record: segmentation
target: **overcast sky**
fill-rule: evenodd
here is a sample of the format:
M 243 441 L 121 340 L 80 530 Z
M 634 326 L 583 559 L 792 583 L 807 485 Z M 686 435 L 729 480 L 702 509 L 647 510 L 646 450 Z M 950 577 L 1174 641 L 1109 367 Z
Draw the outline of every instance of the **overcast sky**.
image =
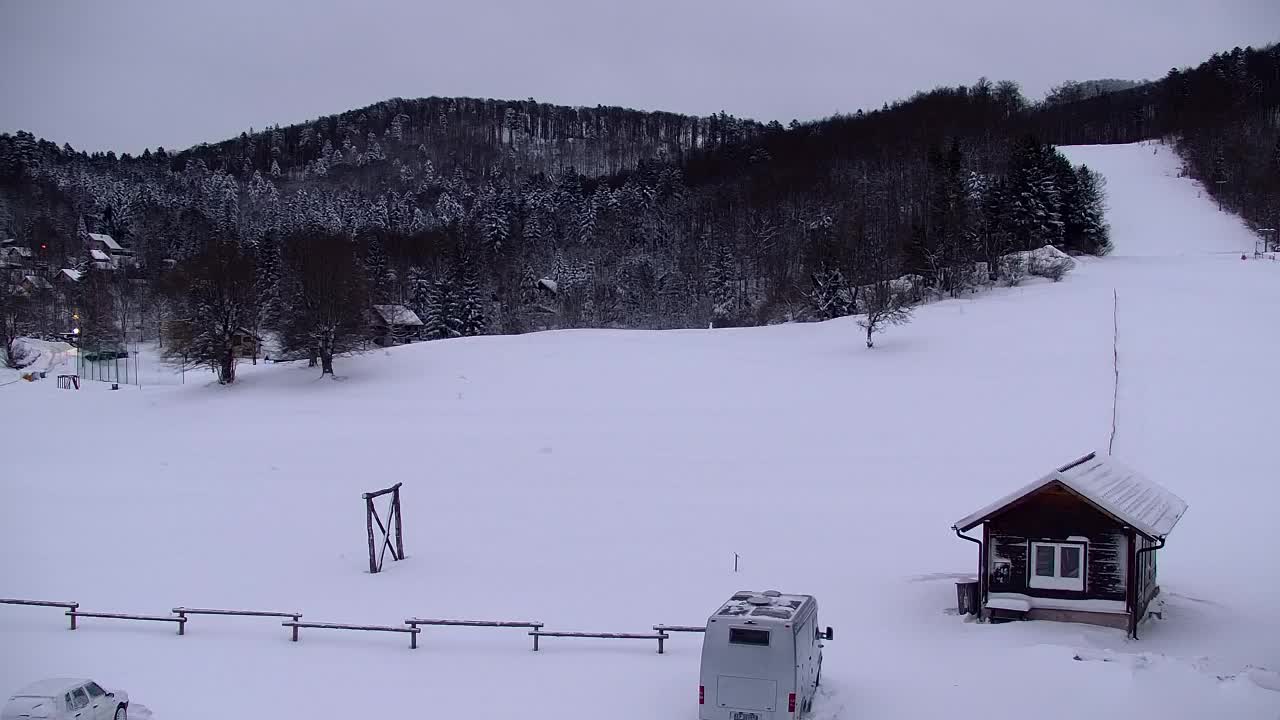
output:
M 0 131 L 24 130 L 81 149 L 139 153 L 144 147 L 177 149 L 277 123 L 285 125 L 395 97 L 472 96 L 708 114 L 719 110 L 761 120 L 808 119 L 870 107 L 939 85 L 970 84 L 979 77 L 1016 80 L 1036 100 L 1061 80 L 1112 77 L 1153 80 L 1173 67 L 1198 63 L 1216 51 L 1280 41 L 1280 0 L 632 0 L 626 3 L 609 0 L 300 0 L 0 0 Z

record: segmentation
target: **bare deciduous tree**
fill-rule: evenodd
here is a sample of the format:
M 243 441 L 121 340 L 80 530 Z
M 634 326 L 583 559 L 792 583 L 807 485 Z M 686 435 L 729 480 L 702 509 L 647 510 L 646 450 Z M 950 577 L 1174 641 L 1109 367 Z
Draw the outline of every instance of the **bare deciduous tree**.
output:
M 25 331 L 27 326 L 28 300 L 16 285 L 0 275 L 0 353 L 2 353 L 5 366 L 16 369 L 28 364 L 27 352 L 18 339 Z
M 866 331 L 866 344 L 869 349 L 874 347 L 873 334 L 880 332 L 890 326 L 907 324 L 911 319 L 912 309 L 905 295 L 894 288 L 891 280 L 880 280 L 863 289 L 862 297 L 866 313 L 858 319 L 858 325 Z
M 237 358 L 235 340 L 249 320 L 254 279 L 253 261 L 237 241 L 231 240 L 213 240 L 208 247 L 182 266 L 175 287 L 180 292 L 178 318 L 172 324 L 165 357 L 186 367 L 208 366 L 215 369 L 220 384 L 234 383 Z
M 290 353 L 307 353 L 310 357 L 319 359 L 323 374 L 333 374 L 333 357 L 367 348 L 369 329 L 366 317 L 368 306 L 364 274 L 358 262 L 353 243 L 343 235 L 324 231 L 294 233 L 286 238 L 282 250 L 282 278 L 279 305 L 278 328 L 283 351 Z

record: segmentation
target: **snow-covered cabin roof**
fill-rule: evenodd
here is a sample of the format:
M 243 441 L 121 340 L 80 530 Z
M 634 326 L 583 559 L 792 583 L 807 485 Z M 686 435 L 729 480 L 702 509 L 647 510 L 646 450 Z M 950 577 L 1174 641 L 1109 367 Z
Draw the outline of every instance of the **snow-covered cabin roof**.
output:
M 74 269 L 62 268 L 58 274 L 59 278 L 64 278 L 77 283 L 81 278 L 82 275 L 80 271 Z
M 88 233 L 91 240 L 101 242 L 110 251 L 121 251 L 125 249 L 115 241 L 110 235 L 97 233 Z
M 1101 510 L 1152 539 L 1165 538 L 1188 508 L 1185 501 L 1103 452 L 1093 452 L 992 503 L 955 523 L 954 528 L 964 532 L 987 520 L 1011 504 L 1054 482 L 1059 482 Z
M 100 262 L 111 262 L 111 257 L 106 253 L 96 249 L 91 249 L 90 253 L 92 260 Z
M 417 315 L 410 309 L 402 305 L 374 305 L 373 308 L 387 325 L 392 326 L 421 326 L 424 324 Z
M 558 293 L 558 283 L 552 279 L 544 277 L 537 281 L 536 285 L 548 291 L 554 295 Z
M 52 287 L 51 283 L 43 277 L 30 275 L 24 277 L 24 281 L 39 290 L 44 290 L 51 289 Z
M 738 591 L 714 613 L 713 618 L 742 618 L 765 623 L 788 623 L 813 596 L 785 594 L 772 590 L 762 592 L 750 591 Z
M 34 253 L 32 249 L 28 247 L 16 245 L 14 245 L 3 248 L 3 252 L 11 256 L 26 258 L 34 258 Z

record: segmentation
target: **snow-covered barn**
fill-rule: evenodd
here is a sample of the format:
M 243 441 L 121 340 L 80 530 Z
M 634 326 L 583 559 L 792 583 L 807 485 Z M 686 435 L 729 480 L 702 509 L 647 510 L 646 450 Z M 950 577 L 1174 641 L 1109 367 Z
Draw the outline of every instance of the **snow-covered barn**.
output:
M 964 539 L 980 544 L 978 606 L 982 618 L 994 620 L 1034 619 L 1089 623 L 1125 629 L 1134 638 L 1160 590 L 1157 580 L 1156 552 L 1164 546 L 1168 535 L 1188 507 L 1182 499 L 1102 452 L 1093 452 L 1058 469 L 954 523 L 953 530 Z M 962 534 L 982 524 L 981 541 Z

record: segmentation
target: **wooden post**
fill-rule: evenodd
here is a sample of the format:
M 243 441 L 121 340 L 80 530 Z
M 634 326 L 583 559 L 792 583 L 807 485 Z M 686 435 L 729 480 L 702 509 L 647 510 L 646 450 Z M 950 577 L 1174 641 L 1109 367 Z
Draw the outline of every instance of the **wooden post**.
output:
M 77 630 L 77 616 L 74 614 L 78 608 L 78 604 L 76 604 L 71 607 L 71 613 L 69 613 L 70 621 L 70 630 Z
M 537 634 L 533 634 L 533 649 L 535 652 L 539 650 L 539 637 Z
M 296 624 L 292 626 L 292 641 L 297 643 L 299 634 L 299 628 Z
M 410 632 L 411 642 L 411 649 L 417 649 L 417 638 L 418 632 Z
M 376 562 L 376 556 L 375 543 L 373 529 L 373 501 L 366 493 L 367 528 L 369 551 L 369 559 L 370 573 L 378 573 L 378 568 Z
M 186 620 L 185 616 L 181 616 L 178 625 L 178 635 L 185 635 L 185 626 Z
M 664 644 L 665 634 L 659 632 L 658 639 L 658 654 L 664 654 Z
M 400 485 L 397 483 L 393 494 L 395 533 L 397 556 L 397 560 L 403 560 L 405 556 L 403 547 L 400 496 Z

